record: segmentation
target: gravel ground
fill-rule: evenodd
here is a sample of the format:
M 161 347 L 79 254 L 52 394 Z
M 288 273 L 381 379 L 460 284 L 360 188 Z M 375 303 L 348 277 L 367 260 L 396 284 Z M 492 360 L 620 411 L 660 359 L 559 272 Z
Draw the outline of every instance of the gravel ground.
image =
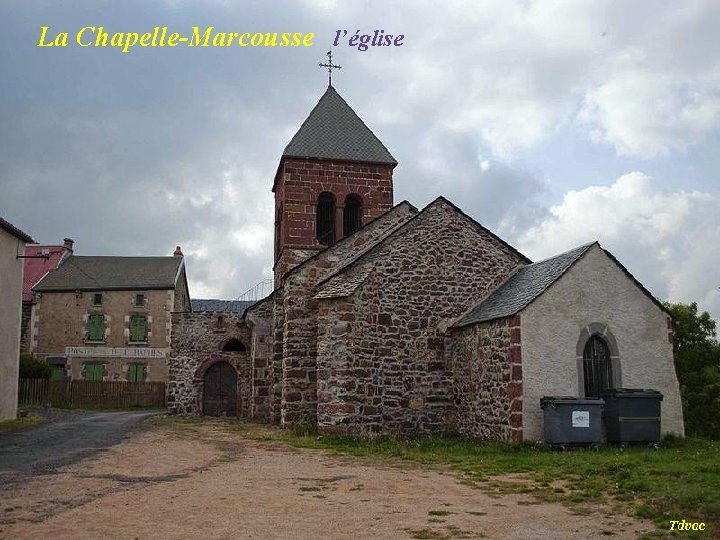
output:
M 466 485 L 448 470 L 424 468 L 416 464 L 365 460 L 331 455 L 318 451 L 294 449 L 278 442 L 250 440 L 214 421 L 187 428 L 165 423 L 149 426 L 102 452 L 95 451 L 78 461 L 74 452 L 70 464 L 60 467 L 55 463 L 52 474 L 27 476 L 21 481 L 0 488 L 0 539 L 169 538 L 512 538 L 635 538 L 655 528 L 652 523 L 621 515 L 612 515 L 607 508 L 598 506 L 573 512 L 558 504 L 543 503 L 525 494 L 501 495 Z M 111 423 L 116 437 L 129 426 L 136 426 L 141 417 L 122 417 L 76 417 L 80 427 Z M 91 447 L 90 441 L 80 446 L 82 452 Z M 70 429 L 54 433 L 77 434 Z M 58 437 L 47 437 L 52 444 Z M 54 453 L 46 448 L 43 455 Z

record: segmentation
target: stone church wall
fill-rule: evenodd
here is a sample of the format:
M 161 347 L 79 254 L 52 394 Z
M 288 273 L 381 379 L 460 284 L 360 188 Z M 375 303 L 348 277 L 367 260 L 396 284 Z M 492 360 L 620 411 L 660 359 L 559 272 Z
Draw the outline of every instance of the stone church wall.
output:
M 425 210 L 408 226 L 373 250 L 350 269 L 330 281 L 327 286 L 339 286 L 344 282 L 362 281 L 356 291 L 346 298 L 323 300 L 320 308 L 323 321 L 318 344 L 318 363 L 321 367 L 319 425 L 323 432 L 395 431 L 435 432 L 453 429 L 455 409 L 453 390 L 454 375 L 444 354 L 446 329 L 453 320 L 499 285 L 523 259 L 515 252 L 461 213 L 444 199 L 439 199 Z
M 197 312 L 199 313 L 172 313 L 172 329 L 173 341 L 168 362 L 169 377 L 166 391 L 168 412 L 172 414 L 202 414 L 203 380 L 200 367 L 219 360 L 225 361 L 234 367 L 238 374 L 239 416 L 250 417 L 252 413 L 252 386 L 253 370 L 250 352 L 250 330 L 239 314 Z M 221 352 L 222 347 L 231 337 L 239 340 L 249 349 L 244 352 Z
M 471 438 L 518 442 L 522 441 L 522 372 L 520 348 L 520 317 L 516 316 L 467 326 L 453 331 L 452 337 L 447 340 L 447 352 L 454 374 L 454 396 L 456 407 L 456 429 L 458 433 Z
M 280 403 L 280 421 L 282 425 L 302 423 L 317 423 L 317 360 L 318 302 L 314 297 L 318 282 L 334 269 L 357 255 L 358 251 L 374 242 L 412 217 L 416 211 L 410 204 L 403 203 L 385 215 L 379 218 L 351 236 L 345 239 L 287 275 L 279 298 L 282 302 L 274 308 L 276 317 L 274 355 L 276 369 L 281 366 L 282 372 L 277 375 L 282 384 Z M 282 330 L 282 336 L 278 335 L 278 330 Z
M 594 246 L 556 282 L 521 312 L 524 386 L 524 435 L 526 440 L 537 440 L 542 438 L 542 413 L 539 402 L 544 395 L 583 395 L 582 353 L 586 338 L 599 328 L 602 336 L 612 335 L 618 354 L 613 363 L 615 384 L 620 387 L 657 389 L 665 395 L 661 405 L 661 428 L 664 433 L 684 434 L 682 409 L 674 363 L 669 318 L 599 246 Z
M 274 422 L 273 407 L 273 390 L 276 375 L 274 370 L 273 347 L 273 313 L 275 300 L 274 295 L 254 305 L 246 314 L 246 320 L 251 333 L 250 354 L 252 366 L 252 407 L 251 416 L 255 421 Z

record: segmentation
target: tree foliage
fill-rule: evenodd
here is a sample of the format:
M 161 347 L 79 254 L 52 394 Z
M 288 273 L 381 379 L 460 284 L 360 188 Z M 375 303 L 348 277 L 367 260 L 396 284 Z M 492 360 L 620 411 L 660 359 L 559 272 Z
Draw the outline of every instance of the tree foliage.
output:
M 19 371 L 19 378 L 44 379 L 48 379 L 51 377 L 52 369 L 48 363 L 38 358 L 31 354 L 20 354 Z
M 665 303 L 674 320 L 674 353 L 676 370 L 680 385 L 686 430 L 688 435 L 720 439 L 720 345 L 716 338 L 716 323 L 706 311 L 698 314 L 697 303 L 687 304 Z

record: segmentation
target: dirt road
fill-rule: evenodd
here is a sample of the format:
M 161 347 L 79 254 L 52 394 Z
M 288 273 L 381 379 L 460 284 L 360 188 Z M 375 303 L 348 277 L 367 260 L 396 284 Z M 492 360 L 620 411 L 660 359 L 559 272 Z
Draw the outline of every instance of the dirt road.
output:
M 318 451 L 296 450 L 278 442 L 250 440 L 213 422 L 186 428 L 163 424 L 136 434 L 112 448 L 45 476 L 40 476 L 0 489 L 0 538 L 438 538 L 617 538 L 631 538 L 653 529 L 652 524 L 623 516 L 609 517 L 599 510 L 586 515 L 574 514 L 558 504 L 539 503 L 528 495 L 496 495 L 464 484 L 447 471 L 333 456 Z
M 138 411 L 104 412 L 74 411 L 56 411 L 41 411 L 46 418 L 45 423 L 19 431 L 0 435 L 0 485 L 21 481 L 29 476 L 51 473 L 59 468 L 81 460 L 117 444 L 139 427 L 145 419 L 158 412 Z

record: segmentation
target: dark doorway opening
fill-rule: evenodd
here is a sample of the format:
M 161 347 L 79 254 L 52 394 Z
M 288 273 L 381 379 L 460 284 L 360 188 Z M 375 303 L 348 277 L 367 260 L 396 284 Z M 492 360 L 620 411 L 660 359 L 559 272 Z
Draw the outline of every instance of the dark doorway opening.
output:
M 225 362 L 219 362 L 209 367 L 205 373 L 204 377 L 203 396 L 203 414 L 209 416 L 237 416 L 238 405 L 237 386 L 237 375 L 235 369 L 229 364 Z

